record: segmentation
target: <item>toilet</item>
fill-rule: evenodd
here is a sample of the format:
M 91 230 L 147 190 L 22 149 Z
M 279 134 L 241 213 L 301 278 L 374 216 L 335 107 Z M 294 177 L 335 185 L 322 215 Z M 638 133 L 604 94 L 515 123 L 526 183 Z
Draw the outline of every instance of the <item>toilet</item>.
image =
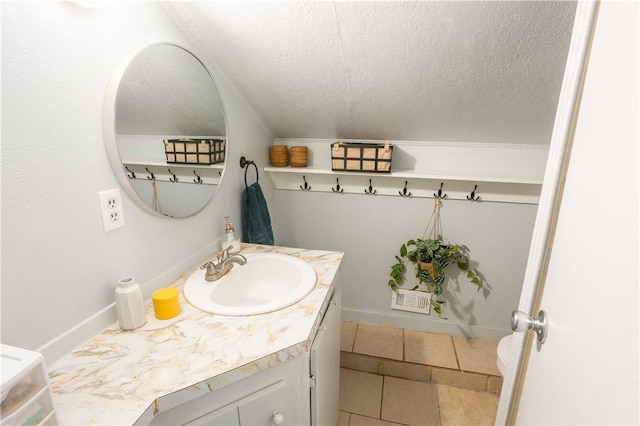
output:
M 497 348 L 497 366 L 502 376 L 504 376 L 509 358 L 513 336 L 514 335 L 510 334 L 502 338 L 499 342 Z

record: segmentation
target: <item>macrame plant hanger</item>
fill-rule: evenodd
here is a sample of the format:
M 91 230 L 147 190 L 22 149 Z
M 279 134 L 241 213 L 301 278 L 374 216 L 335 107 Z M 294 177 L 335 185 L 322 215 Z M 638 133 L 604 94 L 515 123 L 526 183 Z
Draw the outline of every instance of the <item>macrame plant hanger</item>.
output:
M 423 234 L 422 239 L 428 238 L 433 240 L 442 239 L 442 227 L 440 215 L 440 209 L 442 205 L 441 197 L 435 197 L 434 207 L 431 216 Z M 428 272 L 434 280 L 435 278 L 435 273 L 439 274 L 443 271 L 437 271 L 434 263 L 428 264 L 417 262 L 419 263 L 418 267 Z M 433 293 L 434 298 L 439 305 L 445 303 L 441 294 Z
M 160 205 L 160 202 L 156 185 L 156 180 L 154 179 L 151 181 L 152 185 L 153 193 L 152 202 L 152 206 L 154 210 L 162 214 L 162 209 Z
M 440 198 L 435 198 L 434 208 L 431 216 L 423 234 L 422 238 L 425 239 L 429 233 L 430 234 L 430 238 L 435 240 L 442 236 L 442 227 L 440 217 L 440 207 L 442 206 L 442 202 Z

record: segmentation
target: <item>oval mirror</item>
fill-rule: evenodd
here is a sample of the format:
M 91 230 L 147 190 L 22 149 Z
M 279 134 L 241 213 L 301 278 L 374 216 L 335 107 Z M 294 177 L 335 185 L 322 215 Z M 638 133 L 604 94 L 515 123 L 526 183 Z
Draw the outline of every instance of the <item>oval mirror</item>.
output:
M 123 189 L 144 210 L 157 216 L 180 218 L 191 216 L 203 209 L 214 197 L 223 175 L 227 149 L 226 122 L 222 100 L 212 77 L 202 62 L 191 52 L 177 45 L 159 42 L 146 47 L 137 53 L 115 76 L 105 97 L 104 124 L 105 143 L 111 166 Z

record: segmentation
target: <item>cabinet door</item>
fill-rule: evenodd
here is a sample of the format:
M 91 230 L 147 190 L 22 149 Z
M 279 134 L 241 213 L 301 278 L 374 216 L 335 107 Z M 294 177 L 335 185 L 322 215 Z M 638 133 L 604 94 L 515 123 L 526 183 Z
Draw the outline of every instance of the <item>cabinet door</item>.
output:
M 298 425 L 299 411 L 298 405 L 300 388 L 288 386 L 285 381 L 280 381 L 270 386 L 244 398 L 238 402 L 238 406 L 240 425 Z
M 234 426 L 239 425 L 238 411 L 235 404 L 231 404 L 231 405 L 223 407 L 187 423 L 184 425 L 221 426 Z
M 311 390 L 311 424 L 320 426 L 337 424 L 339 404 L 340 356 L 340 323 L 341 317 L 340 292 L 338 288 L 330 303 L 311 348 L 310 361 L 310 373 L 315 383 Z
M 185 425 L 238 426 L 239 424 L 237 405 L 234 403 L 220 404 L 211 398 L 217 396 L 216 393 L 187 402 L 157 415 L 151 420 L 151 425 L 157 426 L 164 425 L 168 426 Z
M 151 425 L 239 425 L 273 425 L 275 411 L 285 417 L 282 424 L 299 425 L 309 423 L 308 386 L 303 390 L 302 384 L 303 378 L 308 380 L 308 357 L 301 355 L 251 375 L 243 379 L 159 413 L 151 420 Z

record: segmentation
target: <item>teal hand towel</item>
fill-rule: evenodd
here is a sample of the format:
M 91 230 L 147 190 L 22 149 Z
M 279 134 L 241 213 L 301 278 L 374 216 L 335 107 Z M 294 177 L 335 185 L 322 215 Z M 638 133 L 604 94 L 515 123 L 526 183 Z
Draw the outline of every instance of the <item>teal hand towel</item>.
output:
M 252 243 L 270 245 L 274 245 L 274 240 L 268 208 L 263 193 L 257 181 L 244 189 L 242 196 L 241 201 L 242 236 L 242 241 L 248 243 Z

